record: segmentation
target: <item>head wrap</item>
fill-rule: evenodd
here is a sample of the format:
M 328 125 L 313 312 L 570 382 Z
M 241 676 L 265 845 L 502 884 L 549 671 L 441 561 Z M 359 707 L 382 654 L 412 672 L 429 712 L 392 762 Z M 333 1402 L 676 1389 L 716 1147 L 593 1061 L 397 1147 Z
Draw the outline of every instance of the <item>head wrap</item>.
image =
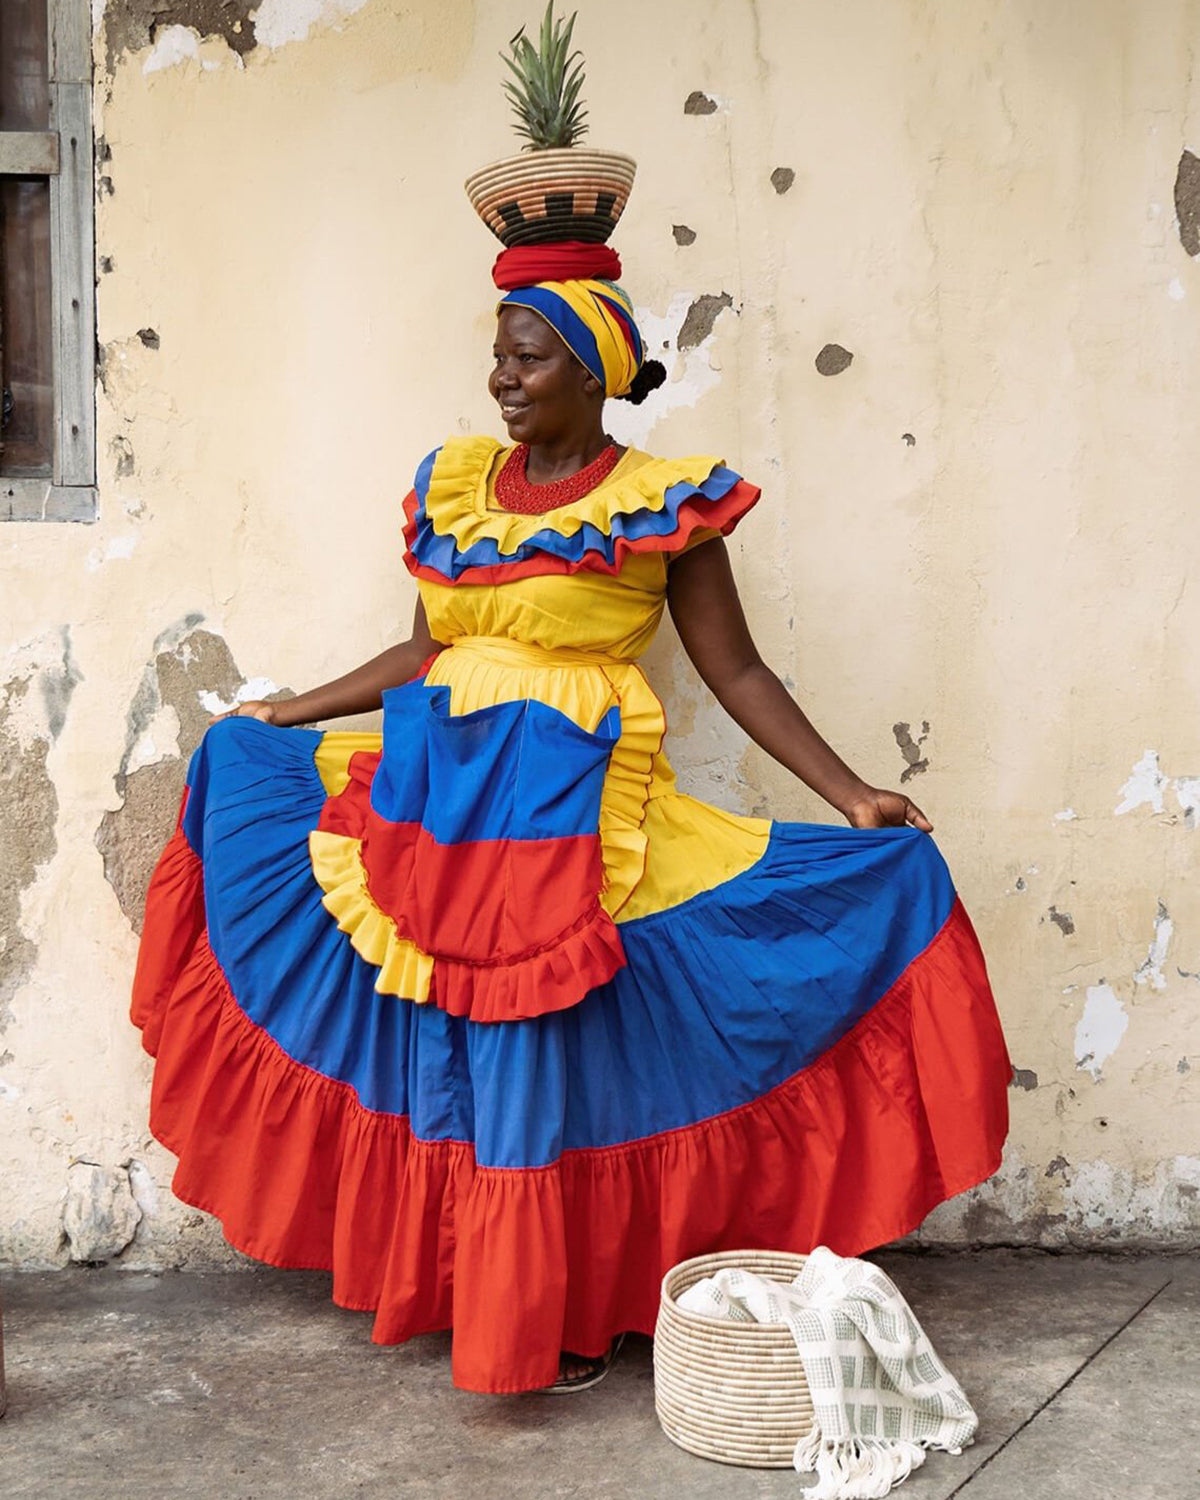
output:
M 625 291 L 613 282 L 594 279 L 543 282 L 507 292 L 497 307 L 523 306 L 540 315 L 558 334 L 571 352 L 603 386 L 607 397 L 616 397 L 627 393 L 644 359 L 643 341 L 634 321 L 632 305 Z
M 493 264 L 492 275 L 495 286 L 505 291 L 548 281 L 596 278 L 619 283 L 623 268 L 618 253 L 608 245 L 575 241 L 561 241 L 509 247 L 500 253 Z
M 538 314 L 553 328 L 570 351 L 603 386 L 607 397 L 617 397 L 627 393 L 645 358 L 644 346 L 627 293 L 610 278 L 621 275 L 620 258 L 607 246 L 566 243 L 505 250 L 493 266 L 493 278 L 499 288 L 507 290 L 496 311 L 506 306 L 522 306 Z

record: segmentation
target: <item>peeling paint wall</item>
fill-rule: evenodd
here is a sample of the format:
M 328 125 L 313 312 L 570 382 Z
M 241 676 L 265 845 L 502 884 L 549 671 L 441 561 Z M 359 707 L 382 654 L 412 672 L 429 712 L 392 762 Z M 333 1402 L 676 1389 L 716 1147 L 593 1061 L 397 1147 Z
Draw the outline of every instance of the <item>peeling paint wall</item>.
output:
M 926 1243 L 1194 1244 L 1200 1241 L 1200 715 L 1200 594 L 1193 580 L 1200 334 L 1200 0 L 997 5 L 873 0 L 692 7 L 580 0 L 577 35 L 588 56 L 592 140 L 636 155 L 640 178 L 618 240 L 648 343 L 669 369 L 668 383 L 643 406 L 612 411 L 614 435 L 667 453 L 718 452 L 764 487 L 765 499 L 730 545 L 760 647 L 836 747 L 870 780 L 904 788 L 928 811 L 984 944 L 1014 1053 L 1012 1145 L 995 1181 L 937 1211 L 917 1236 Z M 413 602 L 399 552 L 399 503 L 417 461 L 448 432 L 495 430 L 486 393 L 493 247 L 460 192 L 468 171 L 512 149 L 496 53 L 539 4 L 458 0 L 95 0 L 100 518 L 95 526 L 5 525 L 0 652 L 0 1258 L 25 1263 L 234 1264 L 212 1223 L 170 1196 L 171 1160 L 146 1130 L 148 1067 L 125 1017 L 142 898 L 155 852 L 173 823 L 187 757 L 214 709 L 334 675 L 401 636 Z M 666 629 L 647 660 L 668 701 L 674 758 L 684 787 L 739 811 L 834 819 L 714 708 Z

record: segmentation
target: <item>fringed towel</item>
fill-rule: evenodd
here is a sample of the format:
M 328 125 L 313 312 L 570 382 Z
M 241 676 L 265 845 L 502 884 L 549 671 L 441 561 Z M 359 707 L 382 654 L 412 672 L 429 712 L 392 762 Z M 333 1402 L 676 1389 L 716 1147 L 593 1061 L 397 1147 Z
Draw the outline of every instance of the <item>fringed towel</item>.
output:
M 818 1247 L 810 1254 L 800 1275 L 788 1286 L 733 1268 L 698 1282 L 679 1296 L 677 1305 L 685 1311 L 714 1318 L 787 1324 L 793 1334 L 805 1371 L 814 1408 L 814 1427 L 797 1444 L 793 1462 L 799 1473 L 817 1473 L 818 1485 L 805 1492 L 811 1500 L 876 1500 L 922 1465 L 929 1447 L 957 1454 L 973 1441 L 979 1420 L 960 1386 L 940 1360 L 900 1291 L 877 1266 Z

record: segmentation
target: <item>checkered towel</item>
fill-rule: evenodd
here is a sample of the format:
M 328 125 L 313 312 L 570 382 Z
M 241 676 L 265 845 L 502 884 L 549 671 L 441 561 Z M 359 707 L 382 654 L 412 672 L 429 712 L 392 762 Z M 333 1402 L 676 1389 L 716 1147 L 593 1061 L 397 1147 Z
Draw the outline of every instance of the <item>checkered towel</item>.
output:
M 788 1286 L 736 1269 L 723 1270 L 689 1288 L 676 1300 L 683 1310 L 717 1318 L 787 1324 L 795 1338 L 813 1401 L 815 1425 L 797 1444 L 793 1464 L 800 1473 L 816 1473 L 819 1483 L 805 1492 L 810 1500 L 877 1500 L 924 1463 L 926 1449 L 933 1447 L 956 1454 L 973 1441 L 978 1419 L 960 1386 L 943 1365 L 899 1290 L 880 1269 L 862 1260 L 841 1258 L 825 1247 L 817 1247 L 794 1282 Z

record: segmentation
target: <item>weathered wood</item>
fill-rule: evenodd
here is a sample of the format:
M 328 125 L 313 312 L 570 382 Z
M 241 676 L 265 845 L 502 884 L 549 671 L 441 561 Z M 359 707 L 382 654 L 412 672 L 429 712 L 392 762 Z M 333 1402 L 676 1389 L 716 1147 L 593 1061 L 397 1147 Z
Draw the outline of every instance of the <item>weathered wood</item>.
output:
M 23 175 L 46 176 L 58 174 L 60 161 L 59 134 L 55 131 L 0 131 L 0 175 Z
M 55 441 L 53 472 L 51 479 L 0 478 L 0 521 L 91 521 L 96 518 L 95 405 L 95 310 L 93 146 L 91 111 L 91 7 L 87 0 L 47 0 L 50 44 L 49 81 L 52 132 L 0 133 L 0 170 L 48 177 L 50 184 Z M 56 143 L 55 159 L 48 157 L 50 138 Z
M 52 88 L 53 121 L 60 131 L 62 147 L 60 174 L 51 182 L 51 216 L 57 405 L 57 437 L 54 472 L 57 485 L 92 485 L 95 480 L 95 305 L 92 136 L 90 85 L 57 83 Z
M 94 522 L 97 518 L 97 493 L 94 486 L 59 486 L 46 479 L 22 479 L 0 478 L 0 522 Z
M 90 83 L 92 66 L 92 30 L 91 7 L 87 0 L 48 0 L 49 37 L 50 41 L 50 78 L 52 83 Z

